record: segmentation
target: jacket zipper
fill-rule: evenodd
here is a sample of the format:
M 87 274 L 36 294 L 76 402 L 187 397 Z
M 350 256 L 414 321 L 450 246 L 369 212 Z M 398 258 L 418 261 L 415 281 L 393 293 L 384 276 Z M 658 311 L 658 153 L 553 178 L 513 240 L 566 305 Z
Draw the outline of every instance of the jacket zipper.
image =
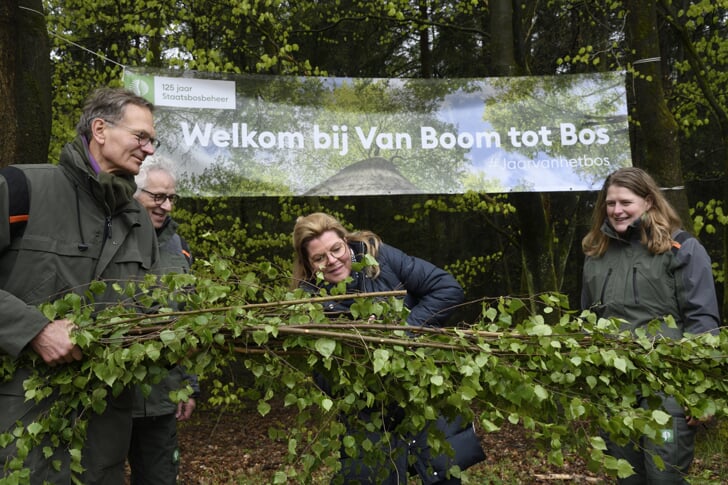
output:
M 111 239 L 112 235 L 112 220 L 110 216 L 106 216 L 105 221 L 106 222 L 105 229 L 105 235 L 104 239 Z
M 105 218 L 104 234 L 102 239 L 101 244 L 100 250 L 98 254 L 98 258 L 92 272 L 92 280 L 97 279 L 101 275 L 97 275 L 98 265 L 101 260 L 106 243 L 107 239 L 111 239 L 112 231 L 112 217 L 107 215 Z
M 612 274 L 613 270 L 612 268 L 609 268 L 606 277 L 605 277 L 603 286 L 601 292 L 599 302 L 599 304 L 604 305 L 605 303 L 605 296 L 608 283 Z
M 632 281 L 633 289 L 635 304 L 639 304 L 640 302 L 639 294 L 637 284 L 637 268 L 633 267 Z

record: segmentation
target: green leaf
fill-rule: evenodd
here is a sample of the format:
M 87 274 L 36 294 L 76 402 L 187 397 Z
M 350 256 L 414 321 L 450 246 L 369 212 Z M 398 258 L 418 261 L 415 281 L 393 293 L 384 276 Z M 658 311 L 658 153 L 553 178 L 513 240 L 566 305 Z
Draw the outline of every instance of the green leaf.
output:
M 545 323 L 541 324 L 537 324 L 527 329 L 527 335 L 547 336 L 552 335 L 553 329 L 551 325 Z
M 256 344 L 258 345 L 262 345 L 268 341 L 268 333 L 264 331 L 260 330 L 257 330 L 253 332 L 253 338 Z
M 284 484 L 288 483 L 288 477 L 285 471 L 276 471 L 274 475 L 274 478 L 273 483 L 276 484 Z
M 483 418 L 479 421 L 484 431 L 488 433 L 495 432 L 500 430 L 500 427 L 490 420 Z
M 654 421 L 660 425 L 664 425 L 668 423 L 671 419 L 671 415 L 663 411 L 658 409 L 651 412 L 651 416 Z
M 606 451 L 607 449 L 606 443 L 602 436 L 590 436 L 589 439 L 592 448 L 599 450 Z
M 176 335 L 174 331 L 169 329 L 164 329 L 166 330 L 161 331 L 159 335 L 160 339 L 163 343 L 168 345 L 173 342 L 177 339 Z
M 271 405 L 268 402 L 260 400 L 258 403 L 257 408 L 258 412 L 261 416 L 265 416 L 269 413 L 271 409 Z
M 326 358 L 331 357 L 336 348 L 336 341 L 332 339 L 328 338 L 320 338 L 316 340 L 314 347 L 315 346 L 316 351 Z
M 27 427 L 28 432 L 31 436 L 35 436 L 39 434 L 44 430 L 44 426 L 37 422 L 31 422 Z
M 373 354 L 373 369 L 375 373 L 380 374 L 386 374 L 386 371 L 389 367 L 390 352 L 385 349 L 377 348 Z
M 623 459 L 619 459 L 617 462 L 617 474 L 619 478 L 626 478 L 634 474 L 634 471 L 631 465 L 627 461 Z
M 548 391 L 542 386 L 538 384 L 534 386 L 534 392 L 538 399 L 541 401 L 548 399 L 549 395 Z
M 92 400 L 91 404 L 94 411 L 98 414 L 102 414 L 106 408 L 106 398 L 108 393 L 106 389 L 101 388 L 93 389 L 92 396 Z

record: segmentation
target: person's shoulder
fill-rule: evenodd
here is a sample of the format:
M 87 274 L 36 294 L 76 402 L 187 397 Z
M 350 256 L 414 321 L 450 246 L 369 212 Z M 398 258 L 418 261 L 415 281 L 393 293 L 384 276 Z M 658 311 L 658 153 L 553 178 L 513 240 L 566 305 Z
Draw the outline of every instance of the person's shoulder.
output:
M 710 259 L 708 252 L 704 245 L 700 242 L 699 238 L 687 231 L 682 230 L 673 233 L 671 251 L 672 255 L 680 262 L 705 261 Z
M 408 255 L 402 250 L 394 246 L 381 242 L 379 246 L 377 258 L 379 260 L 385 260 L 389 261 L 396 260 L 404 260 Z
M 386 252 L 394 254 L 395 253 L 405 254 L 405 252 L 399 248 L 391 245 L 384 242 L 380 242 L 379 249 L 380 252 Z
M 32 177 L 34 178 L 41 177 L 47 174 L 52 176 L 62 168 L 57 165 L 47 163 L 45 164 L 15 164 L 4 167 L 0 170 L 0 175 L 3 175 L 6 179 L 10 178 L 10 174 L 15 173 L 21 173 L 27 177 Z
M 678 246 L 689 239 L 694 238 L 694 236 L 688 231 L 684 229 L 678 229 L 672 233 L 671 238 Z
M 13 164 L 3 168 L 9 168 L 11 167 L 20 169 L 25 171 L 46 170 L 57 170 L 61 168 L 59 165 L 50 163 L 38 163 L 26 164 L 21 163 L 17 164 Z
M 39 194 L 45 194 L 51 199 L 58 196 L 57 190 L 67 190 L 71 185 L 67 178 L 59 175 L 63 170 L 59 165 L 47 164 L 14 164 L 0 169 L 0 173 L 8 185 L 11 189 L 27 191 L 38 197 Z
M 678 229 L 672 233 L 671 238 L 671 249 L 673 254 L 677 254 L 684 246 L 689 247 L 701 244 L 699 242 L 695 236 L 688 231 L 683 229 Z

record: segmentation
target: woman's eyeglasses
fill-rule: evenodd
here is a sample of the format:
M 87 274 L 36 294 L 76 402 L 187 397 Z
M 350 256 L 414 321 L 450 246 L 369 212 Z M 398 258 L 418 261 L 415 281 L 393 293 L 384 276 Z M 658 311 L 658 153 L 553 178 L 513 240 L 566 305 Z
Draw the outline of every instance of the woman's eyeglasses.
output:
M 330 247 L 329 250 L 322 253 L 316 254 L 311 256 L 310 260 L 313 264 L 318 266 L 324 264 L 328 259 L 329 254 L 336 259 L 340 259 L 346 254 L 347 244 L 343 241 L 339 241 Z

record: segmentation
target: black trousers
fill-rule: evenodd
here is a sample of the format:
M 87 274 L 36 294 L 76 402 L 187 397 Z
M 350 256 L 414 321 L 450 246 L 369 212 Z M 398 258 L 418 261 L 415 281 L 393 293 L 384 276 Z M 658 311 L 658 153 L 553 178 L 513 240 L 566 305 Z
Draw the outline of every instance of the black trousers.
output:
M 179 451 L 177 433 L 177 421 L 174 413 L 165 415 L 153 417 L 133 418 L 133 425 L 131 443 L 128 455 L 128 459 L 131 470 L 131 485 L 176 485 L 179 468 Z

